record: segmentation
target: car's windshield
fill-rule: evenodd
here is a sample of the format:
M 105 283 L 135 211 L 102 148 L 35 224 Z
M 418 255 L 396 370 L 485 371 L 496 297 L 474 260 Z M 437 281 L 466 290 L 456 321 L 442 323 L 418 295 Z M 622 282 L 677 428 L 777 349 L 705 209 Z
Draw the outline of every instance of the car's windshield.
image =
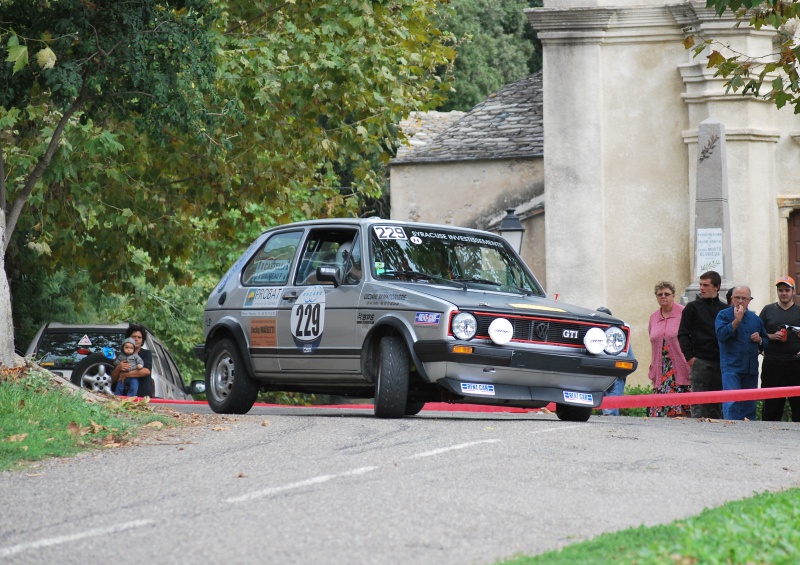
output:
M 427 230 L 403 225 L 374 225 L 371 232 L 372 273 L 376 278 L 384 280 L 400 280 L 450 285 L 462 288 L 476 288 L 537 295 L 545 294 L 520 262 L 509 250 L 503 240 L 460 232 L 435 229 Z
M 86 356 L 92 353 L 102 352 L 104 347 L 110 347 L 116 354 L 119 350 L 120 345 L 124 338 L 124 333 L 120 331 L 85 329 L 77 329 L 73 330 L 45 330 L 38 343 L 36 357 L 41 366 L 65 369 L 72 369 L 74 365 Z

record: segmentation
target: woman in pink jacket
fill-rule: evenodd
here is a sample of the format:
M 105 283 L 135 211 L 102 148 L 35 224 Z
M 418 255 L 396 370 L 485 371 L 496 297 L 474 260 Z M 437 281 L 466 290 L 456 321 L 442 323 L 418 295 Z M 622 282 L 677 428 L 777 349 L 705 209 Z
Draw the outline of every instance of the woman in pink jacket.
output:
M 681 351 L 677 335 L 684 306 L 675 303 L 675 286 L 667 281 L 661 281 L 655 285 L 655 294 L 660 307 L 651 316 L 649 322 L 649 333 L 652 351 L 652 358 L 649 370 L 649 377 L 657 394 L 691 392 L 690 369 Z M 673 405 L 675 406 L 650 407 L 648 411 L 650 417 L 665 416 L 681 416 L 690 417 L 690 405 Z

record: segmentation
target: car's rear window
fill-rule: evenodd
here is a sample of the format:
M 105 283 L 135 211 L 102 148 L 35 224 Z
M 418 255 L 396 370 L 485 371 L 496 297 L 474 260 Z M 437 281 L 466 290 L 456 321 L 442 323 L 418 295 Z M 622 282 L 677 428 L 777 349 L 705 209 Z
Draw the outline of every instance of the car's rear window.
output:
M 96 330 L 70 331 L 44 330 L 37 347 L 36 358 L 41 366 L 63 369 L 72 369 L 75 364 L 91 353 L 102 352 L 104 347 L 109 347 L 117 353 L 124 338 L 124 332 L 120 331 Z

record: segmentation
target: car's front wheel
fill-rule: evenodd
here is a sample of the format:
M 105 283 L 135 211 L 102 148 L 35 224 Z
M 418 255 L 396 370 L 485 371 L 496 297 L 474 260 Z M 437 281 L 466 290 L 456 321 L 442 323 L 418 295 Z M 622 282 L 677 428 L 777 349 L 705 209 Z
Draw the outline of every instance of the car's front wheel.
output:
M 79 387 L 88 389 L 94 392 L 100 392 L 113 395 L 111 374 L 113 370 L 113 361 L 108 358 L 102 353 L 93 353 L 85 357 L 75 365 L 72 371 L 70 380 L 74 384 Z
M 588 421 L 592 411 L 592 407 L 583 407 L 564 404 L 556 404 L 556 414 L 559 419 L 563 421 L 567 421 L 584 422 Z
M 409 355 L 403 340 L 397 336 L 384 336 L 380 342 L 379 349 L 378 372 L 376 380 L 374 414 L 380 418 L 396 418 L 404 416 L 406 412 L 409 384 Z
M 405 410 L 405 415 L 409 416 L 418 414 L 423 408 L 426 402 L 414 401 L 409 400 L 406 405 Z
M 256 400 L 259 389 L 258 384 L 250 378 L 246 371 L 240 354 L 235 344 L 230 339 L 222 339 L 214 344 L 210 350 L 206 367 L 206 395 L 208 403 L 214 412 L 226 414 L 245 414 L 251 409 Z

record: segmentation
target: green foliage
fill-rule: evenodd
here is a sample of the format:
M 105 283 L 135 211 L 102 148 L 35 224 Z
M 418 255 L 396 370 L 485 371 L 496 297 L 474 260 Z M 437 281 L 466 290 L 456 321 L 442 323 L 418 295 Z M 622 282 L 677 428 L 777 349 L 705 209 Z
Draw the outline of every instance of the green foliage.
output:
M 542 60 L 541 46 L 527 20 L 524 10 L 530 7 L 542 7 L 542 0 L 452 0 L 451 9 L 443 13 L 440 26 L 459 39 L 453 73 L 453 91 L 439 108 L 444 111 L 457 110 L 468 111 L 493 92 L 540 69 Z
M 698 516 L 655 527 L 640 527 L 603 535 L 587 542 L 573 545 L 558 551 L 549 552 L 533 557 L 525 557 L 504 562 L 506 564 L 524 565 L 545 564 L 552 565 L 580 563 L 584 564 L 635 563 L 641 565 L 673 563 L 707 563 L 711 564 L 748 563 L 793 564 L 800 560 L 800 507 L 796 503 L 800 490 L 791 489 L 783 492 L 773 493 L 767 492 L 714 509 L 706 509 Z
M 95 404 L 87 403 L 81 396 L 68 393 L 54 385 L 44 371 L 38 372 L 30 371 L 17 378 L 5 374 L 5 380 L 0 380 L 0 470 L 11 469 L 26 461 L 35 461 L 50 457 L 70 455 L 86 449 L 124 442 L 131 438 L 137 426 L 150 421 L 159 420 L 163 423 L 166 419 L 153 415 L 147 406 L 134 404 L 130 400 L 121 403 Z
M 800 17 L 800 0 L 707 0 L 707 7 L 714 8 L 717 14 L 721 15 L 730 8 L 737 20 L 737 27 L 746 24 L 758 30 L 767 25 L 777 31 L 773 53 L 744 54 L 735 52 L 728 57 L 719 50 L 730 52 L 730 46 L 720 44 L 716 40 L 703 37 L 689 29 L 690 34 L 684 42 L 684 48 L 693 50 L 694 58 L 707 53 L 707 68 L 716 69 L 715 76 L 724 77 L 726 90 L 763 98 L 772 102 L 778 109 L 787 105 L 794 106 L 794 113 L 800 113 L 800 76 L 797 69 L 800 49 L 793 32 Z M 761 92 L 766 83 L 768 92 Z

